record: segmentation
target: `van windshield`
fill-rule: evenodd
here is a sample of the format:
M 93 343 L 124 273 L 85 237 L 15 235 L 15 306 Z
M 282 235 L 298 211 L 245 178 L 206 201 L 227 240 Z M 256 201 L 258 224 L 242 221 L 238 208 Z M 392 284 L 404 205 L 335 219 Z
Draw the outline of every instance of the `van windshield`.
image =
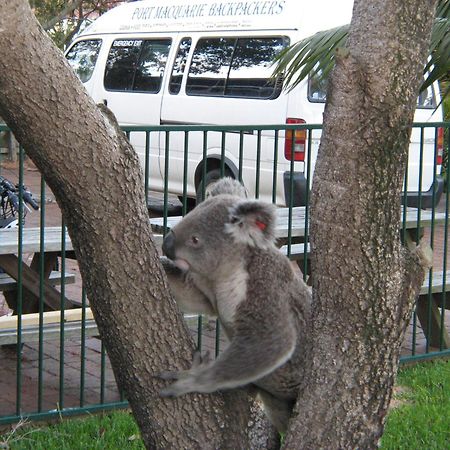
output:
M 66 55 L 67 60 L 78 76 L 83 83 L 87 82 L 91 77 L 94 70 L 101 45 L 101 40 L 97 39 L 79 41 L 73 45 Z

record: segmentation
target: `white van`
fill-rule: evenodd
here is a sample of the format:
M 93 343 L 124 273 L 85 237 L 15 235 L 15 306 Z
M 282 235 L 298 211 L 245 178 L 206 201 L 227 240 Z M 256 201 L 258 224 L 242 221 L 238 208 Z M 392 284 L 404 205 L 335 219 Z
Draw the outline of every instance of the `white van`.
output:
M 185 146 L 185 132 L 153 133 L 148 144 L 150 154 L 148 181 L 150 190 L 163 191 L 166 177 L 169 192 L 181 196 L 183 192 L 183 179 L 187 181 L 187 195 L 193 199 L 222 173 L 241 179 L 250 194 L 282 205 L 291 203 L 296 206 L 305 204 L 309 166 L 313 169 L 320 138 L 320 129 L 305 137 L 305 132 L 291 132 L 267 130 L 238 132 L 240 125 L 321 124 L 325 98 L 324 87 L 310 78 L 288 93 L 282 89 L 282 81 L 271 78 L 274 57 L 285 47 L 318 31 L 350 22 L 353 1 L 317 0 L 218 1 L 214 0 L 148 0 L 122 4 L 100 17 L 76 39 L 66 53 L 66 57 L 95 101 L 105 103 L 115 114 L 121 125 L 236 125 L 236 132 L 191 133 Z M 420 189 L 422 205 L 427 206 L 433 190 L 441 190 L 439 157 L 435 168 L 435 130 L 424 128 L 422 138 L 419 130 L 413 131 L 407 182 L 408 194 L 413 201 Z M 437 91 L 433 86 L 419 98 L 415 122 L 437 121 L 442 118 L 442 110 L 435 111 Z M 145 134 L 131 133 L 131 140 L 143 163 L 145 158 Z

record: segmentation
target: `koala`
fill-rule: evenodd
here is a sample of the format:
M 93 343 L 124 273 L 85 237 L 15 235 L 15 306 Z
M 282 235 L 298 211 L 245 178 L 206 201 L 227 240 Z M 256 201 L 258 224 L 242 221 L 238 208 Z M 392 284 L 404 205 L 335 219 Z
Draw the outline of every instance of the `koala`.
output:
M 302 377 L 306 327 L 311 307 L 311 290 L 294 272 L 288 259 L 275 247 L 275 206 L 261 201 L 244 199 L 245 190 L 233 185 L 234 179 L 225 179 L 216 184 L 213 195 L 200 204 L 180 221 L 164 238 L 162 262 L 167 274 L 170 287 L 181 311 L 212 315 L 218 318 L 229 341 L 229 346 L 213 361 L 202 361 L 196 356 L 190 370 L 160 374 L 162 378 L 176 381 L 160 393 L 165 396 L 177 396 L 191 392 L 207 393 L 249 385 L 256 387 L 270 420 L 281 433 L 286 430 Z

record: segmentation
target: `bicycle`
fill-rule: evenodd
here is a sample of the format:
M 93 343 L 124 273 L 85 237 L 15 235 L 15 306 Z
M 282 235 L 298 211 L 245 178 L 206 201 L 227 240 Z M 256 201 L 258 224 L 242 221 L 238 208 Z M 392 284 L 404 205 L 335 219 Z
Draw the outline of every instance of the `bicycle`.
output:
M 19 198 L 21 194 L 23 199 L 22 217 L 23 221 L 28 212 L 31 211 L 28 205 L 35 210 L 39 210 L 39 205 L 34 199 L 31 192 L 23 185 L 21 190 L 19 184 L 14 184 L 0 175 L 0 229 L 11 229 L 19 227 L 19 220 L 20 202 Z

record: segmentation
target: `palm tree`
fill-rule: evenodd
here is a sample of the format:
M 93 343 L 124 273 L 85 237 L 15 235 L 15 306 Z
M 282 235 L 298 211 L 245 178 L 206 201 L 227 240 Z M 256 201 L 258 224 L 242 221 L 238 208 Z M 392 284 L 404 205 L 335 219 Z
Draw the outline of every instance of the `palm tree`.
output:
M 283 76 L 285 80 L 285 85 L 288 90 L 292 89 L 308 76 L 316 77 L 321 81 L 325 80 L 334 65 L 334 54 L 337 49 L 345 46 L 349 25 L 346 25 L 319 32 L 294 44 L 278 55 L 274 76 Z M 421 91 L 426 90 L 434 81 L 448 79 L 450 72 L 450 0 L 439 0 L 430 43 L 430 57 L 427 64 L 424 68 L 424 81 L 421 87 Z M 450 84 L 447 84 L 443 97 L 450 94 Z

